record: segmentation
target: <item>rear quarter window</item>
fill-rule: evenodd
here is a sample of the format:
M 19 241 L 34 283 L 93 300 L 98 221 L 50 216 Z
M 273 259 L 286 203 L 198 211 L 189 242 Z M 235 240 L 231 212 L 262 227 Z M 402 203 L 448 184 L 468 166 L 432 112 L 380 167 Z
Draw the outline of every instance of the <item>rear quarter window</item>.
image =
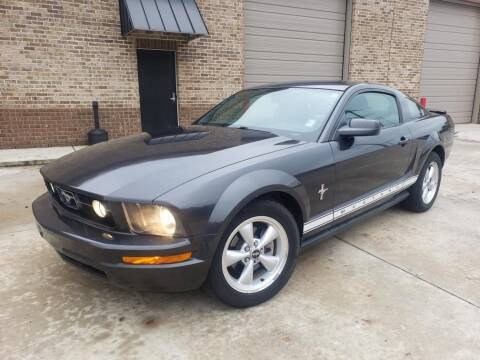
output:
M 408 122 L 409 121 L 413 121 L 417 119 L 419 119 L 423 117 L 427 114 L 426 110 L 419 104 L 413 100 L 408 98 L 405 98 L 403 102 L 404 109 L 405 114 L 404 121 Z

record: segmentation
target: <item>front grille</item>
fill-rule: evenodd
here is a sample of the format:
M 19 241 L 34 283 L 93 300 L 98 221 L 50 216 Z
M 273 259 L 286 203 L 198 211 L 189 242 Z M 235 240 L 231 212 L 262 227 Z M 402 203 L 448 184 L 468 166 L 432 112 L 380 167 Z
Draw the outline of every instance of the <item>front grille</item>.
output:
M 107 216 L 103 218 L 99 217 L 94 211 L 92 205 L 93 200 L 101 200 L 101 199 L 90 196 L 74 191 L 65 188 L 56 184 L 46 182 L 47 189 L 58 205 L 69 214 L 73 215 L 73 217 L 86 220 L 101 225 L 110 229 L 116 229 L 121 230 L 125 223 L 123 216 L 123 212 L 120 204 L 103 202 L 107 206 L 108 210 Z

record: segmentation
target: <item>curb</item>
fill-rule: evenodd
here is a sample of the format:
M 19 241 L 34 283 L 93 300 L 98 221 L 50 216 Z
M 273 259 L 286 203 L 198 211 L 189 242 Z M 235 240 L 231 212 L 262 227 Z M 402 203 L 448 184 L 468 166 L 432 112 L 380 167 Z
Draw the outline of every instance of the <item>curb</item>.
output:
M 25 166 L 29 166 L 44 165 L 56 159 L 39 159 L 35 160 L 31 160 L 13 161 L 8 161 L 0 162 L 0 168 L 3 167 L 12 167 Z
M 83 145 L 75 145 L 73 146 L 42 148 L 12 149 L 0 150 L 0 168 L 5 167 L 36 166 L 43 165 L 86 147 Z

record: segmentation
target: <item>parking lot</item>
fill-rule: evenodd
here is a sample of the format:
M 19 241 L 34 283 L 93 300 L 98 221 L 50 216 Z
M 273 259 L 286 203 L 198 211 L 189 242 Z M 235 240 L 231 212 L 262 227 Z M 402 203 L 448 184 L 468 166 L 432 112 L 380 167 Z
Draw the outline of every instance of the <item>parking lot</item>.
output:
M 254 308 L 240 310 L 228 308 L 203 290 L 181 294 L 138 293 L 114 288 L 104 280 L 64 263 L 37 233 L 30 207 L 31 201 L 46 190 L 37 167 L 0 168 L 0 299 L 0 359 L 93 359 L 137 359 L 142 358 L 191 359 L 301 359 L 480 359 L 480 133 L 478 125 L 458 126 L 460 132 L 446 166 L 438 199 L 431 211 L 423 214 L 413 214 L 398 208 L 391 209 L 307 251 L 300 256 L 295 273 L 283 291 L 271 301 Z

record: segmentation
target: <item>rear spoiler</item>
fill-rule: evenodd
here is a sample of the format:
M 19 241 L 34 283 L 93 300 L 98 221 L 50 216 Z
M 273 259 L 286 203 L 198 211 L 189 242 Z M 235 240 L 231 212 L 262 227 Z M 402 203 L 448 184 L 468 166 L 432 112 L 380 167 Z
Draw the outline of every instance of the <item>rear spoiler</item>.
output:
M 444 110 L 432 109 L 427 109 L 427 111 L 440 115 L 446 115 L 447 113 L 448 112 Z

